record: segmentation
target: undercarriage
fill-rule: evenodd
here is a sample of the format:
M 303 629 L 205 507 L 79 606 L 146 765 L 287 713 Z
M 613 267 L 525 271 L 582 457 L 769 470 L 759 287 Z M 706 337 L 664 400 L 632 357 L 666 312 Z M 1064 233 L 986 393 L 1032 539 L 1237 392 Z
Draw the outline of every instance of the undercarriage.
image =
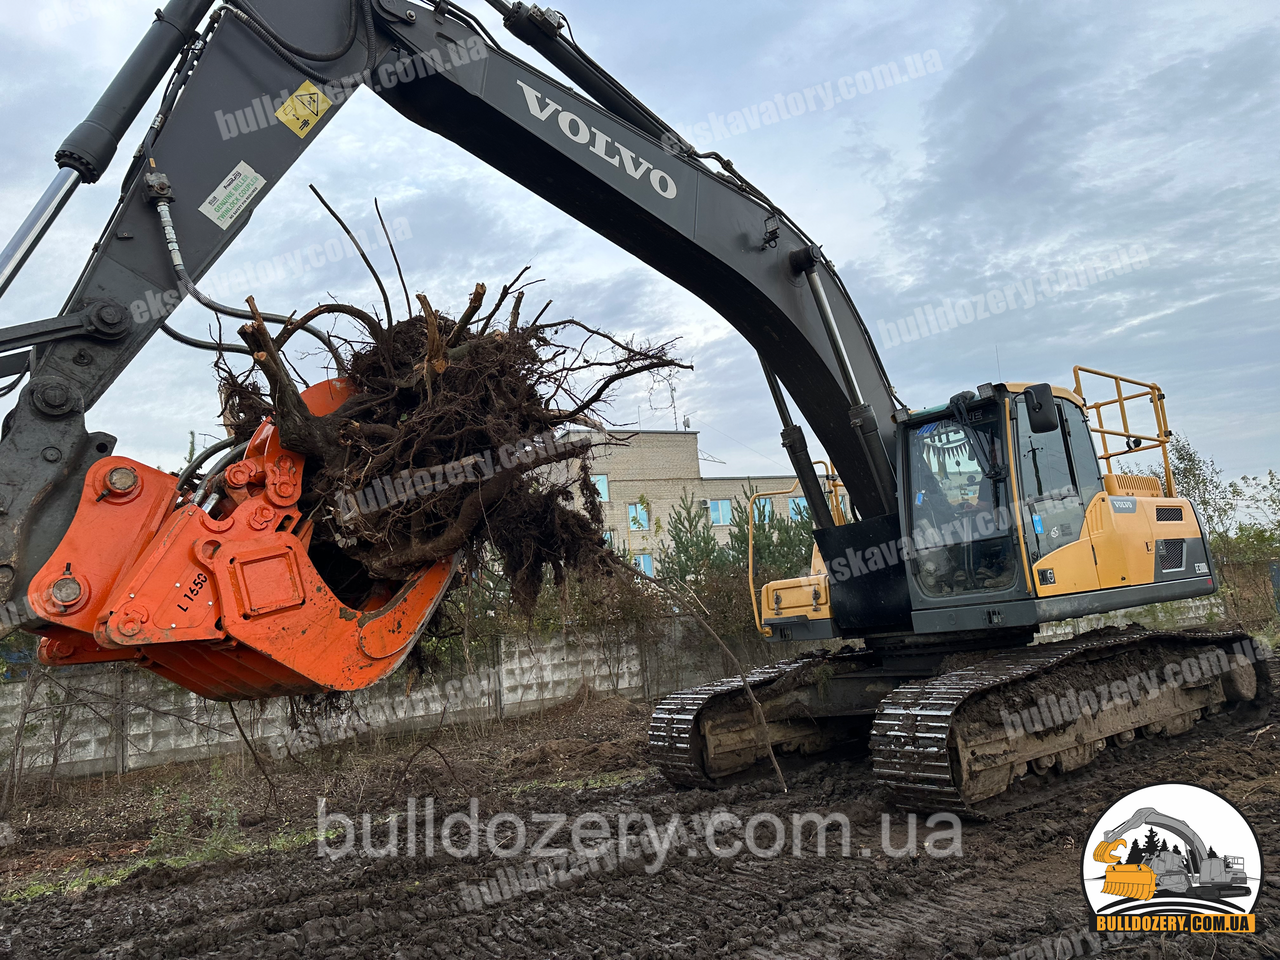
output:
M 769 754 L 805 758 L 842 747 L 870 751 L 875 778 L 902 807 L 980 814 L 997 812 L 1014 786 L 1033 803 L 1037 782 L 1087 766 L 1106 749 L 1123 749 L 1137 738 L 1173 737 L 1189 731 L 1200 719 L 1229 710 L 1243 723 L 1265 717 L 1270 706 L 1269 649 L 1241 632 L 1172 632 L 1134 627 L 1096 631 L 1067 641 L 1022 644 L 991 650 L 897 644 L 883 648 L 822 651 L 755 671 L 746 678 L 767 722 L 759 725 L 741 678 L 731 678 L 671 695 L 657 705 L 649 729 L 650 754 L 671 783 L 693 787 L 716 787 L 769 770 Z

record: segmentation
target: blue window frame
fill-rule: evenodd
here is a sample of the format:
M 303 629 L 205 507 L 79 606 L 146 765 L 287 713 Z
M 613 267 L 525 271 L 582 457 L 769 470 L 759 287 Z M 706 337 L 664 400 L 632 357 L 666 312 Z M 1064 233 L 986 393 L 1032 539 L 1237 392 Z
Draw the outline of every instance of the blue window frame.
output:
M 789 515 L 792 520 L 800 520 L 803 514 L 807 514 L 808 510 L 807 505 L 807 501 L 805 497 L 793 497 L 788 500 L 789 508 Z
M 628 505 L 628 512 L 629 528 L 633 530 L 649 530 L 649 518 L 647 510 L 642 503 L 633 503 Z
M 732 523 L 732 501 L 728 499 L 709 500 L 709 508 L 711 523 L 714 525 L 728 525 Z
M 643 573 L 649 576 L 654 576 L 654 567 L 652 555 L 647 553 L 636 554 L 633 558 L 634 565 Z
M 593 484 L 597 487 L 601 501 L 605 502 L 609 501 L 608 475 L 592 475 L 590 479 Z
M 755 522 L 760 523 L 767 523 L 771 521 L 773 514 L 773 504 L 771 499 L 762 499 L 755 502 Z

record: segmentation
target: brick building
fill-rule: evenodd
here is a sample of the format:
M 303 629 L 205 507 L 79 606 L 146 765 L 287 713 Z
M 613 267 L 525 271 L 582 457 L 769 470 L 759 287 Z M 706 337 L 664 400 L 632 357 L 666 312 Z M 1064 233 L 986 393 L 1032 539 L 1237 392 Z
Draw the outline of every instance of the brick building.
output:
M 696 431 L 643 430 L 639 431 L 618 431 L 599 437 L 591 471 L 604 503 L 606 530 L 619 547 L 625 546 L 645 572 L 652 573 L 661 546 L 667 541 L 666 530 L 670 515 L 685 493 L 706 504 L 718 542 L 727 543 L 731 522 L 731 508 L 734 497 L 746 501 L 744 490 L 763 491 L 787 490 L 796 483 L 793 475 L 776 475 L 725 477 L 702 477 Z M 795 515 L 795 509 L 805 503 L 799 488 L 771 498 L 766 508 L 757 500 L 757 517 Z M 630 439 L 626 445 L 606 446 L 602 440 L 610 436 Z M 654 521 L 661 520 L 661 532 Z

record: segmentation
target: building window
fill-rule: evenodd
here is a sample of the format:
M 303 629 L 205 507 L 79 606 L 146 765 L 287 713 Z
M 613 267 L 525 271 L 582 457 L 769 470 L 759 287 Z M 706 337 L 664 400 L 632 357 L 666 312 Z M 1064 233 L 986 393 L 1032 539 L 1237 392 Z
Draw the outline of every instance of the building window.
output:
M 755 502 L 755 522 L 760 523 L 767 523 L 771 521 L 773 514 L 773 504 L 771 499 L 762 499 Z
M 713 525 L 730 525 L 732 522 L 732 501 L 728 499 L 721 499 L 719 500 L 710 500 L 709 504 L 710 520 Z
M 808 514 L 807 500 L 803 497 L 793 497 L 788 500 L 789 508 L 789 515 L 792 520 L 799 520 Z
M 615 544 L 615 536 L 613 530 L 604 530 L 604 539 L 606 544 L 609 549 L 613 549 Z
M 646 575 L 650 576 L 654 576 L 654 568 L 652 555 L 647 553 L 640 553 L 633 556 L 633 561 L 636 568 Z
M 633 530 L 649 530 L 649 518 L 647 510 L 642 503 L 633 503 L 628 505 L 629 528 Z
M 609 502 L 608 478 L 607 475 L 591 475 L 590 480 L 595 485 L 599 493 L 600 500 L 604 502 Z

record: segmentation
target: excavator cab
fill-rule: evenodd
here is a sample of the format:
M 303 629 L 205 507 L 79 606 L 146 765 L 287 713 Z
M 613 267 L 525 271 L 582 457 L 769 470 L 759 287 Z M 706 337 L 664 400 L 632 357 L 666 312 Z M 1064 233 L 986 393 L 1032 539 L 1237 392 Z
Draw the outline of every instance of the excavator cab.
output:
M 814 530 L 824 563 L 809 576 L 764 585 L 761 630 L 773 639 L 870 638 L 980 631 L 1030 637 L 1039 623 L 1214 592 L 1207 538 L 1190 501 L 1176 496 L 1165 448 L 1170 437 L 1160 387 L 1077 366 L 1074 388 L 1028 383 L 985 384 L 942 405 L 911 412 L 898 422 L 898 514 Z M 1113 472 L 1116 457 L 1152 450 L 1165 458 L 1165 477 Z M 1104 377 L 1116 396 L 1089 404 L 1082 396 L 1082 376 Z M 776 603 L 797 591 L 822 598 L 800 616 Z M 1139 428 L 1134 399 L 1148 399 L 1155 428 Z

